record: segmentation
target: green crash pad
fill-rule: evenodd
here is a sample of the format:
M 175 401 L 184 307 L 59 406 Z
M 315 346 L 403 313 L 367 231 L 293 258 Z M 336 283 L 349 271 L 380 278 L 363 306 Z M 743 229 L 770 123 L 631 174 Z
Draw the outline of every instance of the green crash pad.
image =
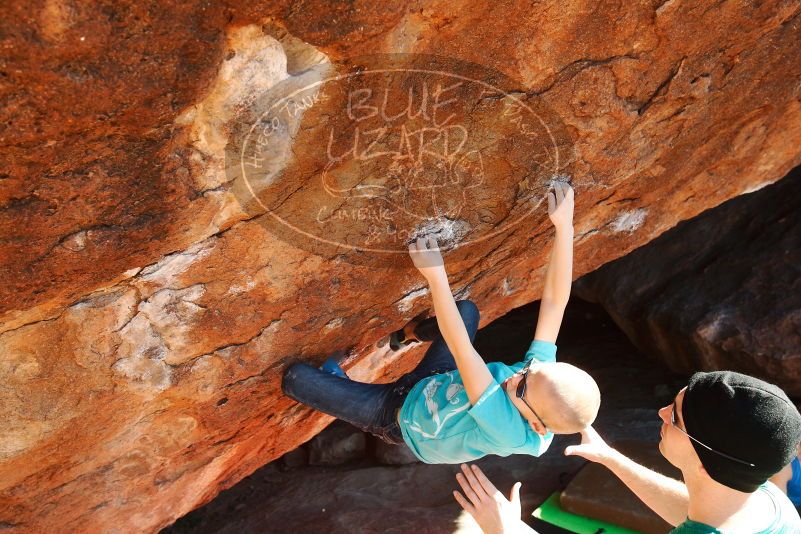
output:
M 534 511 L 532 515 L 536 518 L 556 526 L 578 534 L 640 534 L 636 531 L 601 521 L 564 511 L 560 505 L 560 493 L 556 492 L 549 497 L 541 506 Z

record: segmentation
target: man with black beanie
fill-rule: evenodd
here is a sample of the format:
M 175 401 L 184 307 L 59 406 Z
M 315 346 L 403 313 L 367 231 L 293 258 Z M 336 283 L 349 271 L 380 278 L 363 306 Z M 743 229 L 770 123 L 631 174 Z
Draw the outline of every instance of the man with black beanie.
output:
M 658 411 L 662 421 L 660 451 L 669 462 L 681 470 L 684 483 L 667 477 L 638 464 L 611 447 L 589 426 L 582 434 L 582 444 L 566 448 L 565 454 L 580 456 L 607 466 L 647 505 L 675 528 L 672 533 L 711 533 L 728 532 L 764 534 L 801 534 L 801 519 L 788 498 L 768 479 L 788 464 L 797 453 L 801 436 L 801 415 L 783 391 L 776 386 L 752 377 L 730 371 L 697 372 L 669 405 Z M 485 532 L 532 532 L 520 519 L 511 517 L 520 504 L 506 501 L 475 465 L 460 482 L 470 502 L 460 495 L 456 498 L 479 522 Z

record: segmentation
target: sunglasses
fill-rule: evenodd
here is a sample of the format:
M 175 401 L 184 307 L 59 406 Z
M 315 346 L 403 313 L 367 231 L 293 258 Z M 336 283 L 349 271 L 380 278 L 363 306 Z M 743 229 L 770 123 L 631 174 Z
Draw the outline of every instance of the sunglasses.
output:
M 542 419 L 525 399 L 525 394 L 527 386 L 527 376 L 529 372 L 532 361 L 531 359 L 522 372 L 522 376 L 516 388 L 516 397 L 519 399 L 525 404 L 547 431 L 547 426 Z
M 755 467 L 755 464 L 748 462 L 742 460 L 726 454 L 716 450 L 703 443 L 691 436 L 684 430 L 678 427 L 677 422 L 678 419 L 677 414 L 677 409 L 675 400 L 673 401 L 671 413 L 671 425 L 684 434 L 691 440 L 708 450 L 725 458 L 751 467 Z

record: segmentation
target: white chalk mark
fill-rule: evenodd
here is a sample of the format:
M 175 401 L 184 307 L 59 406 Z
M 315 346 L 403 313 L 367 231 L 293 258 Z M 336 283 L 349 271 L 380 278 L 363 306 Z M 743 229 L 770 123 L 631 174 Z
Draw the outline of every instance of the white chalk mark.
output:
M 616 233 L 623 232 L 633 232 L 642 226 L 646 218 L 647 213 L 647 209 L 638 208 L 638 209 L 622 212 L 610 225 L 612 231 Z

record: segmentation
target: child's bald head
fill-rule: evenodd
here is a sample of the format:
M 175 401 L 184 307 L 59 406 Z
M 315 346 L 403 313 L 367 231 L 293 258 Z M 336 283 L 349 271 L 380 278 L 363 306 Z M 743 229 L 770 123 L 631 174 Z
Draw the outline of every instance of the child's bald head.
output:
M 600 405 L 600 392 L 594 379 L 586 372 L 572 365 L 560 361 L 539 366 L 533 387 L 528 388 L 527 395 L 531 397 L 530 401 L 533 405 L 542 407 L 541 416 L 552 432 L 559 434 L 567 434 L 580 432 L 595 421 Z

